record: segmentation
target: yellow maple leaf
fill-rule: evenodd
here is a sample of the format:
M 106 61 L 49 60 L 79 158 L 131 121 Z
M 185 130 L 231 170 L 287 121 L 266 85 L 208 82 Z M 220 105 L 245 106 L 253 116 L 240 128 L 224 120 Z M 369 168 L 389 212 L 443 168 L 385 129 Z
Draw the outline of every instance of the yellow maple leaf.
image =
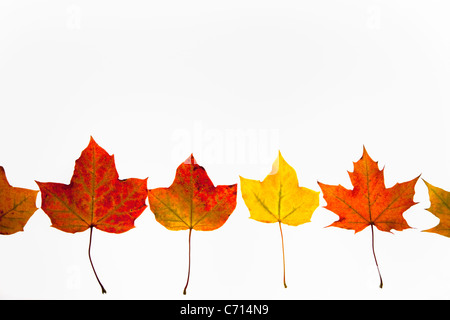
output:
M 287 287 L 285 279 L 285 263 L 283 235 L 281 225 L 282 223 L 293 226 L 297 226 L 311 221 L 312 214 L 319 205 L 319 192 L 303 187 L 299 187 L 297 175 L 294 169 L 287 163 L 279 151 L 279 155 L 273 164 L 271 173 L 262 181 L 247 179 L 240 176 L 241 186 L 241 191 L 244 201 L 250 212 L 250 218 L 265 223 L 279 223 L 282 244 L 283 258 L 283 278 L 284 286 Z

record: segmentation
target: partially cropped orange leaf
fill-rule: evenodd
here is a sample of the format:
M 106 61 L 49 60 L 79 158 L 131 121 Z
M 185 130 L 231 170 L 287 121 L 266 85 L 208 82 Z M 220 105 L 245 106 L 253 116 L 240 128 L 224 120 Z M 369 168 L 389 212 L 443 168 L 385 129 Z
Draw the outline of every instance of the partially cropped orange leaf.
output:
M 413 201 L 415 185 L 419 177 L 406 182 L 396 184 L 390 188 L 386 188 L 384 182 L 384 172 L 378 168 L 377 162 L 372 160 L 364 147 L 362 157 L 358 162 L 354 163 L 354 171 L 349 173 L 350 179 L 354 188 L 350 191 L 340 185 L 336 186 L 318 183 L 323 192 L 323 196 L 327 203 L 325 207 L 339 216 L 339 219 L 329 226 L 333 226 L 353 230 L 358 233 L 370 225 L 372 236 L 372 246 L 375 262 L 377 266 L 380 278 L 380 287 L 384 286 L 382 280 L 375 254 L 373 242 L 373 227 L 375 226 L 382 231 L 389 232 L 393 229 L 398 231 L 410 228 L 402 214 L 417 202 Z
M 30 218 L 38 208 L 36 206 L 36 199 L 38 191 L 21 188 L 12 187 L 8 182 L 4 168 L 0 166 L 0 234 L 9 235 L 24 230 L 24 227 Z
M 43 182 L 37 182 L 42 194 L 42 210 L 51 218 L 52 226 L 60 230 L 71 233 L 80 232 L 90 229 L 90 237 L 88 255 L 95 275 L 101 287 L 102 293 L 106 293 L 106 291 L 98 278 L 92 263 L 90 252 L 93 228 L 112 233 L 122 233 L 134 228 L 134 221 L 143 212 L 146 207 L 145 201 L 147 196 L 147 179 L 139 179 L 133 178 L 120 180 L 115 166 L 114 157 L 110 155 L 91 138 L 89 144 L 75 164 L 74 172 L 69 185 L 59 183 Z
M 199 166 L 192 155 L 177 168 L 175 179 L 171 186 L 167 188 L 159 188 L 148 190 L 148 196 L 150 208 L 154 214 L 157 221 L 170 230 L 189 230 L 189 261 L 187 281 L 183 293 L 185 295 L 189 281 L 190 269 L 191 244 L 191 230 L 210 231 L 221 227 L 227 220 L 236 207 L 236 202 L 237 184 L 229 185 L 220 185 L 215 187 L 203 167 Z
M 440 188 L 434 186 L 427 182 L 428 181 L 423 180 L 428 188 L 430 202 L 430 206 L 427 210 L 436 216 L 440 220 L 437 226 L 427 230 L 423 230 L 426 232 L 430 232 L 439 234 L 450 238 L 450 192 Z
M 283 259 L 283 283 L 286 288 L 285 269 L 284 246 L 283 235 L 281 225 L 282 223 L 293 226 L 297 226 L 304 223 L 310 222 L 313 213 L 319 205 L 319 192 L 314 191 L 304 187 L 299 187 L 297 175 L 294 169 L 287 163 L 279 152 L 278 158 L 273 164 L 271 173 L 262 181 L 247 179 L 240 176 L 241 184 L 241 190 L 244 201 L 250 212 L 250 218 L 260 222 L 271 223 L 278 222 L 281 235 Z

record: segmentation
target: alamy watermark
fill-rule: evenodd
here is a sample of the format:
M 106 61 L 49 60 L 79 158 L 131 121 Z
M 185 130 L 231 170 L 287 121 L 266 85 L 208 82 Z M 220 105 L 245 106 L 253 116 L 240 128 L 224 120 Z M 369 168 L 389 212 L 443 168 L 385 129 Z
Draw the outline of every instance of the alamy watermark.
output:
M 66 27 L 70 30 L 80 30 L 81 28 L 81 7 L 77 5 L 73 4 L 66 8 L 67 16 L 66 23 Z
M 381 10 L 380 6 L 373 5 L 368 7 L 366 13 L 366 27 L 371 30 L 380 30 L 381 28 Z
M 80 289 L 81 285 L 81 273 L 80 266 L 78 265 L 72 265 L 68 267 L 67 266 L 66 273 L 67 271 L 66 285 L 69 290 L 76 290 Z
M 198 121 L 193 123 L 192 129 L 177 129 L 173 131 L 171 139 L 172 141 L 172 149 L 171 162 L 178 163 L 192 153 L 196 157 L 201 157 L 203 161 L 218 164 L 225 164 L 234 165 L 238 164 L 245 165 L 249 164 L 255 165 L 271 163 L 276 156 L 279 148 L 280 134 L 279 129 L 267 128 L 231 128 L 225 129 L 205 128 L 202 122 Z

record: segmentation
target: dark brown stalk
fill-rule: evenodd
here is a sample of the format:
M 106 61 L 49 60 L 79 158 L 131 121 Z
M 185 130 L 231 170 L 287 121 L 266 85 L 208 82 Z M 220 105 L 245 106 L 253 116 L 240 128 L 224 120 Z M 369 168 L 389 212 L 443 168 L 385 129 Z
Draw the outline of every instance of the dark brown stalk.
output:
M 100 286 L 101 286 L 102 294 L 106 294 L 107 292 L 100 281 L 95 270 L 91 257 L 91 252 L 90 254 L 91 248 L 92 236 L 93 230 L 93 226 L 91 226 L 90 229 L 90 236 L 88 252 L 89 259 L 93 270 L 96 278 Z
M 382 278 L 378 264 L 377 259 L 375 254 L 374 243 L 374 231 L 373 224 L 369 225 L 371 226 L 372 244 L 372 250 L 376 266 L 377 266 L 377 268 L 380 280 L 380 284 L 379 287 L 382 288 L 383 286 L 383 282 Z
M 189 231 L 189 257 L 188 268 L 188 272 L 187 281 L 183 291 L 183 294 L 186 295 L 186 291 L 189 283 L 190 272 L 191 258 L 191 236 L 192 228 L 190 228 Z

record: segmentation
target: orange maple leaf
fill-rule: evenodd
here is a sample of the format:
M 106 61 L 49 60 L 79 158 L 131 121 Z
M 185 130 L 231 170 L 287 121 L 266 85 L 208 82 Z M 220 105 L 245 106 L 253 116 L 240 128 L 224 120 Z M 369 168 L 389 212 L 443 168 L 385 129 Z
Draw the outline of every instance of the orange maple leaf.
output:
M 0 234 L 9 235 L 24 230 L 24 227 L 30 218 L 38 208 L 36 206 L 36 199 L 38 191 L 22 188 L 12 187 L 8 182 L 4 168 L 0 166 Z
M 190 274 L 191 236 L 192 230 L 209 231 L 219 228 L 223 225 L 234 210 L 236 206 L 237 184 L 229 185 L 220 185 L 215 187 L 202 166 L 198 165 L 192 154 L 190 157 L 177 168 L 175 179 L 171 186 L 167 188 L 159 188 L 148 190 L 148 196 L 150 209 L 154 214 L 157 221 L 170 230 L 189 230 L 189 260 L 187 281 L 182 294 L 186 294 Z
M 116 169 L 113 155 L 111 156 L 91 138 L 89 144 L 76 162 L 74 172 L 70 184 L 36 182 L 41 190 L 42 202 L 41 209 L 51 218 L 52 226 L 60 230 L 71 233 L 80 232 L 90 229 L 90 236 L 88 253 L 93 271 L 102 289 L 102 293 L 107 293 L 95 272 L 90 253 L 93 228 L 112 233 L 123 233 L 134 227 L 134 221 L 147 207 L 145 203 L 147 195 L 147 179 L 140 179 L 132 178 L 124 180 L 120 180 Z
M 323 196 L 327 203 L 325 208 L 337 214 L 340 218 L 329 226 L 333 226 L 353 230 L 357 233 L 370 225 L 372 236 L 372 248 L 380 279 L 380 289 L 383 284 L 374 249 L 374 240 L 373 227 L 376 226 L 380 231 L 390 232 L 392 229 L 400 231 L 410 227 L 402 214 L 417 202 L 413 202 L 414 192 L 414 188 L 419 176 L 409 181 L 395 184 L 392 188 L 386 188 L 384 184 L 384 176 L 383 169 L 379 170 L 377 163 L 370 158 L 365 148 L 363 148 L 363 154 L 360 160 L 354 164 L 354 172 L 348 172 L 354 189 L 348 190 L 340 185 L 336 186 L 318 183 L 323 192 Z

